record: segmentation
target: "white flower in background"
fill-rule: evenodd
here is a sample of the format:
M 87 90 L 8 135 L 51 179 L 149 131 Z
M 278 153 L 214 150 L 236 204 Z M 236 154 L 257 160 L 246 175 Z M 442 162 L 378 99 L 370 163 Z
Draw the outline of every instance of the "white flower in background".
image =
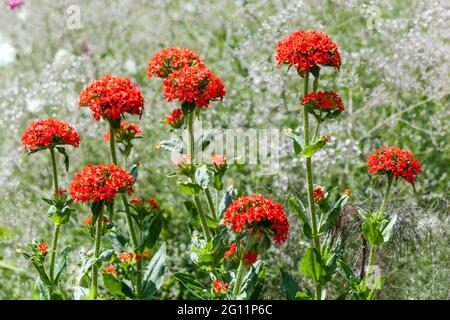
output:
M 56 53 L 54 57 L 53 64 L 57 65 L 58 64 L 63 63 L 65 60 L 66 62 L 69 57 L 70 59 L 71 53 L 65 49 L 59 49 Z
M 3 66 L 8 64 L 14 61 L 16 57 L 17 53 L 16 49 L 9 43 L 5 42 L 0 44 L 0 66 Z
M 124 65 L 125 70 L 129 73 L 131 74 L 135 74 L 137 72 L 137 68 L 136 64 L 133 60 L 129 59 L 127 59 Z
M 27 99 L 26 104 L 27 111 L 34 113 L 40 112 L 42 109 L 45 103 L 45 101 L 41 99 Z

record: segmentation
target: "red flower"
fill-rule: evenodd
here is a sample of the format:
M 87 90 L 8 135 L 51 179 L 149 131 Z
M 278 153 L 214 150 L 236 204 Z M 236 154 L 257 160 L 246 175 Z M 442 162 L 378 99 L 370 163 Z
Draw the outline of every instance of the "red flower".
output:
M 69 191 L 73 199 L 78 202 L 87 202 L 92 200 L 94 202 L 105 201 L 110 202 L 114 199 L 117 193 L 126 192 L 131 196 L 133 192 L 133 178 L 131 174 L 115 165 L 111 164 L 107 164 L 94 166 L 88 164 L 87 166 L 76 174 L 71 184 Z
M 120 123 L 120 128 L 116 129 L 114 129 L 114 135 L 116 139 L 116 141 L 120 143 L 127 142 L 128 142 L 135 138 L 141 134 L 142 134 L 142 131 L 139 125 L 137 125 L 124 121 Z M 104 138 L 105 142 L 110 140 L 110 133 L 109 131 L 105 133 Z
M 84 225 L 88 225 L 92 224 L 93 218 L 93 217 L 94 216 L 90 215 L 82 222 Z M 103 223 L 108 224 L 110 222 L 108 218 L 106 217 L 102 217 L 102 219 Z
M 43 254 L 47 253 L 48 249 L 48 246 L 46 242 L 42 242 L 37 245 L 38 251 L 42 253 Z
M 184 48 L 164 48 L 151 57 L 148 63 L 148 70 L 147 75 L 150 79 L 153 76 L 165 78 L 175 71 L 187 66 L 189 67 L 194 66 L 204 66 L 203 60 L 199 57 L 197 53 L 191 50 Z
M 141 203 L 143 200 L 143 198 L 134 198 L 128 201 L 130 202 L 128 203 L 132 204 Z
M 322 201 L 324 198 L 324 189 L 321 187 L 317 187 L 313 190 L 314 198 L 317 201 Z
M 181 156 L 174 161 L 174 164 L 177 166 L 181 166 L 185 164 L 190 163 L 190 156 L 188 155 L 183 155 Z
M 328 36 L 321 32 L 300 30 L 289 35 L 282 41 L 278 43 L 276 59 L 278 65 L 285 64 L 295 67 L 299 73 L 307 72 L 312 68 L 319 65 L 335 67 L 340 71 L 341 63 L 341 57 L 336 44 L 330 40 Z
M 182 123 L 182 121 L 183 113 L 181 109 L 174 109 L 171 114 L 170 116 L 166 117 L 165 122 L 165 123 L 170 125 L 175 128 L 177 128 L 181 127 Z
M 23 147 L 32 151 L 53 147 L 59 145 L 70 145 L 74 147 L 79 147 L 80 141 L 80 137 L 76 130 L 71 126 L 68 123 L 51 118 L 44 120 L 40 120 L 33 122 L 29 128 L 25 132 L 21 140 Z
M 106 273 L 110 273 L 114 275 L 118 274 L 117 273 L 117 271 L 115 267 L 111 266 L 106 266 L 104 269 L 104 270 Z
M 156 201 L 152 198 L 150 198 L 148 202 L 149 202 L 150 206 L 155 209 L 159 208 L 158 207 L 158 205 Z
M 227 292 L 229 285 L 229 284 L 218 279 L 212 285 L 213 290 L 217 293 L 221 293 L 222 294 Z
M 250 249 L 246 254 L 245 252 L 243 259 L 244 257 L 245 262 L 247 265 L 251 265 L 255 263 L 257 259 L 257 252 L 252 252 Z
M 226 157 L 223 155 L 212 155 L 211 158 L 211 162 L 215 165 L 219 167 L 224 166 L 226 163 Z
M 227 251 L 224 253 L 224 257 L 225 259 L 229 259 L 236 251 L 237 245 L 236 243 L 232 243 L 229 247 Z
M 394 146 L 383 147 L 381 151 L 377 150 L 367 158 L 368 166 L 368 171 L 374 175 L 381 174 L 391 174 L 395 177 L 402 177 L 408 182 L 412 184 L 416 181 L 415 175 L 421 172 L 421 163 L 413 157 L 410 151 L 401 149 Z
M 343 103 L 340 97 L 333 91 L 321 91 L 317 92 L 313 92 L 307 95 L 303 98 L 302 103 L 304 105 L 308 112 L 315 114 L 315 110 L 322 112 L 331 112 L 337 115 L 344 111 Z
M 289 231 L 289 223 L 285 214 L 283 205 L 273 201 L 269 198 L 266 199 L 260 195 L 252 195 L 238 198 L 228 208 L 224 214 L 224 219 L 225 223 L 230 223 L 232 228 L 236 232 L 242 232 L 244 228 L 255 228 L 262 227 L 258 231 L 264 232 L 264 229 L 269 226 L 274 232 L 274 241 L 278 244 L 287 240 L 287 235 Z
M 124 113 L 135 114 L 141 116 L 144 110 L 144 101 L 140 89 L 127 78 L 112 77 L 108 75 L 103 78 L 94 81 L 86 88 L 81 93 L 79 103 L 80 107 L 88 106 L 91 109 L 94 119 L 98 121 L 102 118 L 106 120 L 120 120 L 124 115 Z
M 166 78 L 163 83 L 164 85 L 163 89 L 164 97 L 167 101 L 177 100 L 180 102 L 187 102 L 195 104 L 198 108 L 207 107 L 209 106 L 210 101 L 217 100 L 222 101 L 226 94 L 224 86 L 220 79 L 204 66 L 193 66 L 191 67 L 185 67 L 175 71 Z
M 118 255 L 119 260 L 120 260 L 125 263 L 135 263 L 136 261 L 140 261 L 142 257 L 141 256 L 139 253 L 125 252 L 123 252 Z

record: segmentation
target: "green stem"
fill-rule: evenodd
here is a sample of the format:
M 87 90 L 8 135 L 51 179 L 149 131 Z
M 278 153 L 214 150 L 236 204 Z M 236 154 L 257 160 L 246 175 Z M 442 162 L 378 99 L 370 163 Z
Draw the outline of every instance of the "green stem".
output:
M 383 199 L 380 210 L 379 215 L 379 217 L 382 217 L 387 208 L 388 201 L 391 189 L 393 184 L 394 178 L 394 176 L 390 175 L 388 179 L 388 183 L 386 187 Z
M 94 259 L 98 259 L 100 255 L 100 248 L 102 233 L 103 212 L 103 208 L 102 208 L 96 222 L 95 239 Z M 97 262 L 93 264 L 92 269 L 92 273 L 91 292 L 93 299 L 97 299 L 98 283 L 98 262 Z
M 315 129 L 312 141 L 315 142 L 317 138 L 321 122 L 319 121 L 318 121 Z
M 59 188 L 58 187 L 58 183 L 57 168 L 55 154 L 54 148 L 53 147 L 48 150 L 50 150 L 52 165 L 53 181 L 54 187 L 54 191 L 57 192 Z
M 243 252 L 241 253 L 242 255 L 239 265 L 235 283 L 233 290 L 233 295 L 235 296 L 239 295 L 241 289 L 242 283 L 243 278 L 246 267 L 246 265 L 245 261 L 243 257 L 251 248 L 253 236 L 253 232 L 249 234 L 249 238 Z
M 122 201 L 125 211 L 126 222 L 128 227 L 129 232 L 133 248 L 137 253 L 138 249 L 138 245 L 137 238 L 132 219 L 128 203 L 127 194 L 121 194 Z M 111 161 L 116 165 L 118 164 L 117 159 L 115 144 L 114 128 L 110 124 L 110 145 Z M 136 287 L 137 295 L 139 296 L 141 295 L 142 281 L 142 271 L 141 273 L 142 265 L 140 260 L 136 263 L 137 269 L 137 274 Z
M 54 277 L 54 269 L 56 257 L 56 254 L 58 239 L 60 227 L 60 224 L 55 224 L 54 226 L 54 230 L 52 239 L 50 261 L 49 274 L 50 280 L 53 285 Z
M 214 205 L 212 197 L 210 192 L 208 188 L 205 191 L 207 199 L 210 212 L 212 216 L 215 220 L 219 220 L 218 219 Z
M 195 164 L 195 158 L 194 135 L 193 129 L 194 115 L 194 109 L 189 114 L 188 123 L 189 143 L 189 147 L 190 164 L 193 168 Z M 205 237 L 208 242 L 211 240 L 211 234 L 204 211 L 203 210 L 200 199 L 198 195 L 194 195 L 193 197 L 199 212 L 201 222 L 203 230 L 205 234 Z M 194 182 L 194 179 L 191 180 Z
M 308 200 L 310 211 L 310 216 L 312 224 L 312 228 L 314 244 L 315 248 L 320 252 L 321 250 L 319 237 L 317 227 L 317 218 L 315 208 L 313 189 L 313 176 L 312 161 L 311 157 L 306 157 L 307 184 L 308 196 Z M 309 125 L 309 116 L 308 112 L 304 109 L 304 125 L 303 129 L 304 133 L 304 143 L 305 147 L 310 144 Z M 304 87 L 304 97 L 308 94 L 309 71 L 305 74 Z M 316 283 L 316 290 L 315 295 L 317 300 L 321 300 L 321 285 Z M 315 78 L 313 85 L 313 89 L 317 91 L 318 82 L 318 78 Z

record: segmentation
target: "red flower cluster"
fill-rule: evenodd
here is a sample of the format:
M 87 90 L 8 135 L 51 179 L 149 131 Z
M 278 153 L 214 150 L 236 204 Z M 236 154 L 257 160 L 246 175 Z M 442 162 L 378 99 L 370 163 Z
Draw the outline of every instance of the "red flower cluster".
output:
M 127 252 L 123 252 L 118 255 L 119 260 L 120 260 L 125 263 L 134 263 L 141 260 L 143 256 L 148 258 L 149 254 L 148 252 L 144 252 L 142 255 L 136 252 L 137 253 Z
M 254 228 L 264 232 L 264 228 L 268 227 L 275 232 L 274 241 L 278 244 L 287 240 L 287 235 L 289 231 L 289 223 L 285 214 L 283 205 L 273 201 L 269 198 L 266 199 L 260 195 L 252 195 L 238 198 L 228 208 L 224 214 L 224 219 L 225 223 L 230 223 L 232 228 L 236 232 L 242 232 L 244 228 Z
M 181 126 L 181 119 L 182 121 L 183 114 L 182 110 L 178 108 L 173 110 L 170 116 L 166 117 L 165 122 L 165 123 L 177 128 Z
M 86 88 L 81 93 L 79 103 L 80 107 L 87 106 L 91 109 L 94 119 L 98 121 L 102 118 L 106 120 L 120 120 L 123 116 L 124 113 L 135 114 L 141 116 L 144 110 L 144 101 L 140 89 L 127 78 L 112 77 L 108 75 L 103 78 L 94 81 Z
M 133 193 L 133 178 L 131 174 L 117 166 L 112 164 L 97 165 L 95 166 L 87 164 L 87 166 L 76 174 L 71 184 L 69 191 L 73 199 L 78 202 L 87 202 L 91 200 L 94 202 L 98 202 L 103 200 L 110 202 L 113 200 L 117 193 L 126 192 L 130 195 Z
M 285 64 L 295 67 L 299 72 L 308 72 L 311 68 L 319 65 L 335 67 L 340 71 L 341 63 L 341 57 L 337 46 L 328 36 L 321 32 L 313 31 L 306 31 L 300 30 L 289 35 L 282 41 L 278 43 L 276 59 L 278 65 Z
M 212 285 L 213 290 L 217 293 L 222 293 L 222 294 L 227 292 L 229 285 L 229 284 L 218 279 Z
M 51 118 L 44 120 L 38 120 L 32 123 L 30 127 L 25 132 L 21 140 L 23 147 L 32 151 L 35 151 L 41 149 L 53 147 L 57 145 L 70 145 L 74 147 L 79 147 L 80 141 L 80 137 L 76 130 L 71 126 L 68 123 Z
M 48 249 L 48 246 L 46 242 L 42 242 L 37 245 L 38 251 L 42 253 L 43 254 L 47 253 Z
M 132 204 L 141 203 L 143 200 L 143 198 L 134 198 L 130 200 L 129 203 Z
M 248 252 L 244 254 L 243 258 L 244 258 L 246 264 L 249 265 L 253 265 L 257 260 L 257 252 L 252 252 L 250 249 Z
M 209 106 L 210 101 L 219 99 L 221 102 L 226 94 L 224 86 L 220 78 L 214 74 L 204 66 L 188 66 L 175 71 L 166 78 L 163 83 L 164 85 L 163 89 L 164 97 L 167 101 L 177 100 L 180 102 L 187 102 L 195 104 L 199 108 Z
M 324 189 L 322 187 L 318 187 L 313 190 L 313 192 L 314 200 L 318 201 L 322 201 L 324 198 Z
M 148 63 L 148 69 L 147 76 L 150 78 L 154 76 L 162 78 L 166 78 L 173 72 L 187 66 L 204 66 L 204 63 L 197 53 L 189 49 L 183 48 L 164 48 L 151 57 Z
M 410 151 L 401 149 L 395 146 L 383 147 L 381 151 L 377 150 L 367 158 L 368 166 L 368 171 L 374 175 L 381 174 L 391 174 L 396 177 L 402 177 L 408 182 L 412 184 L 416 181 L 415 176 L 416 175 L 421 172 L 421 163 L 413 157 Z
M 129 141 L 142 134 L 142 131 L 139 125 L 137 125 L 124 121 L 120 123 L 120 128 L 114 130 L 115 137 L 119 143 L 123 142 L 124 141 Z M 110 138 L 110 133 L 109 131 L 104 134 L 104 140 L 109 142 Z
M 148 201 L 151 207 L 155 209 L 159 208 L 158 207 L 158 205 L 156 201 L 152 198 L 151 197 Z
M 235 253 L 237 248 L 237 244 L 235 242 L 231 244 L 228 249 L 224 254 L 224 258 L 227 259 L 228 259 Z
M 118 274 L 117 273 L 117 271 L 115 267 L 111 266 L 106 266 L 104 269 L 104 270 L 106 273 L 110 273 L 114 275 Z
M 302 104 L 312 109 L 317 109 L 320 111 L 331 112 L 337 110 L 341 112 L 344 111 L 343 103 L 340 97 L 333 91 L 320 91 L 318 92 L 313 92 L 305 96 L 302 101 Z

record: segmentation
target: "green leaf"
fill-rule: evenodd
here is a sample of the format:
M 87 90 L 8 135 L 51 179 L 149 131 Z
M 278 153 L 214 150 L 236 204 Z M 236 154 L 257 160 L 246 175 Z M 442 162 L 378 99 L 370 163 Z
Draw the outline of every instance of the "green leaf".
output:
M 330 210 L 327 214 L 325 221 L 320 225 L 319 233 L 323 233 L 326 232 L 335 224 L 336 220 L 341 212 L 343 207 L 346 203 L 349 197 L 345 195 L 340 198 Z
M 307 218 L 299 202 L 298 198 L 292 195 L 289 195 L 288 198 L 288 203 L 291 209 L 294 213 L 296 213 L 300 220 L 303 224 L 307 224 L 308 222 Z
M 82 259 L 82 261 L 80 269 L 78 270 L 77 279 L 77 283 L 80 283 L 87 274 L 91 268 L 99 259 L 93 258 L 89 258 L 85 259 Z
M 385 243 L 389 241 L 391 237 L 393 228 L 397 220 L 397 214 L 393 214 L 395 215 L 391 216 L 389 221 L 383 229 L 382 232 L 383 240 Z
M 138 173 L 139 163 L 138 163 L 136 164 L 135 164 L 131 167 L 130 172 L 130 173 L 133 178 L 133 182 L 136 183 L 138 177 Z
M 213 185 L 215 189 L 221 191 L 223 189 L 222 174 L 216 173 L 215 172 L 213 179 Z
M 219 205 L 219 207 L 218 209 L 221 215 L 221 217 L 229 206 L 237 197 L 236 189 L 232 186 L 230 186 L 225 192 Z
M 373 222 L 369 220 L 366 220 L 362 225 L 362 230 L 364 238 L 372 245 L 375 246 L 379 245 L 383 243 L 383 236 L 379 230 L 378 230 Z
M 173 274 L 173 277 L 182 283 L 184 287 L 197 297 L 201 299 L 205 299 L 208 298 L 208 292 L 206 288 L 198 281 L 191 275 L 189 274 L 177 272 Z
M 195 172 L 195 179 L 198 185 L 203 189 L 207 189 L 209 184 L 209 178 L 208 171 L 206 167 L 207 166 L 200 166 Z
M 311 278 L 314 283 L 320 283 L 325 272 L 322 265 L 322 260 L 320 252 L 314 247 L 309 247 L 306 251 L 304 255 L 303 261 L 301 262 L 300 269 L 301 272 L 310 278 Z
M 94 218 L 97 218 L 101 213 L 103 209 L 103 207 L 104 201 L 100 201 L 96 202 L 92 202 L 91 207 L 91 211 Z
M 73 249 L 73 246 L 68 245 L 61 252 L 58 258 L 58 260 L 55 267 L 55 272 L 53 282 L 55 286 L 59 281 L 64 270 L 65 270 L 67 263 L 67 258 Z
M 325 138 L 321 138 L 321 139 L 314 143 L 305 147 L 300 154 L 306 157 L 311 157 L 318 151 L 323 148 L 326 144 L 326 140 Z
M 151 219 L 149 228 L 146 231 L 146 235 L 144 244 L 147 248 L 151 249 L 156 243 L 159 237 L 162 227 L 162 223 L 163 221 L 162 216 L 162 212 L 160 211 Z
M 283 290 L 285 295 L 288 300 L 295 300 L 299 287 L 293 276 L 287 271 L 282 270 L 281 273 L 281 282 Z
M 182 182 L 178 184 L 178 187 L 181 193 L 188 195 L 195 195 L 199 194 L 202 190 L 202 188 L 198 185 L 194 183 L 186 182 Z
M 195 205 L 192 201 L 188 200 L 187 200 L 183 202 L 188 212 L 193 219 L 196 220 L 198 219 L 198 211 Z
M 123 299 L 127 297 L 131 298 L 135 298 L 133 291 L 125 282 L 121 281 L 116 277 L 110 273 L 103 272 L 102 276 L 104 284 L 110 293 L 116 296 L 120 299 Z
M 359 278 L 348 265 L 348 264 L 344 261 L 340 259 L 337 262 L 338 270 L 339 272 L 347 282 L 349 284 L 350 288 L 355 288 L 360 282 Z
M 165 270 L 166 252 L 166 248 L 165 244 L 162 244 L 149 263 L 145 269 L 143 275 L 143 298 L 148 298 L 154 295 L 161 287 L 163 283 Z
M 312 298 L 309 294 L 299 291 L 298 290 L 295 294 L 295 300 L 313 300 L 313 296 Z
M 301 137 L 288 128 L 286 131 L 285 129 L 285 135 L 291 139 L 293 143 L 295 155 L 302 155 L 302 148 Z
M 63 155 L 64 156 L 64 160 L 66 172 L 70 171 L 69 170 L 70 159 L 64 147 L 56 147 L 57 151 Z
M 49 286 L 45 285 L 42 281 L 40 277 L 37 277 L 33 288 L 32 295 L 34 299 L 45 300 L 50 300 L 50 295 Z
M 43 262 L 37 262 L 33 257 L 28 254 L 23 252 L 22 255 L 34 266 L 38 273 L 41 281 L 45 286 L 50 287 L 51 287 L 51 282 L 48 276 L 42 263 Z
M 250 269 L 246 274 L 243 279 L 241 292 L 238 295 L 238 297 L 247 299 L 248 300 L 256 300 L 262 288 L 262 285 L 265 279 L 266 268 L 264 268 L 263 263 L 260 259 L 253 265 L 252 265 Z
M 175 138 L 176 139 L 165 140 L 160 142 L 159 145 L 162 148 L 171 152 L 178 151 L 176 152 L 181 152 L 182 149 L 181 144 L 179 139 Z

